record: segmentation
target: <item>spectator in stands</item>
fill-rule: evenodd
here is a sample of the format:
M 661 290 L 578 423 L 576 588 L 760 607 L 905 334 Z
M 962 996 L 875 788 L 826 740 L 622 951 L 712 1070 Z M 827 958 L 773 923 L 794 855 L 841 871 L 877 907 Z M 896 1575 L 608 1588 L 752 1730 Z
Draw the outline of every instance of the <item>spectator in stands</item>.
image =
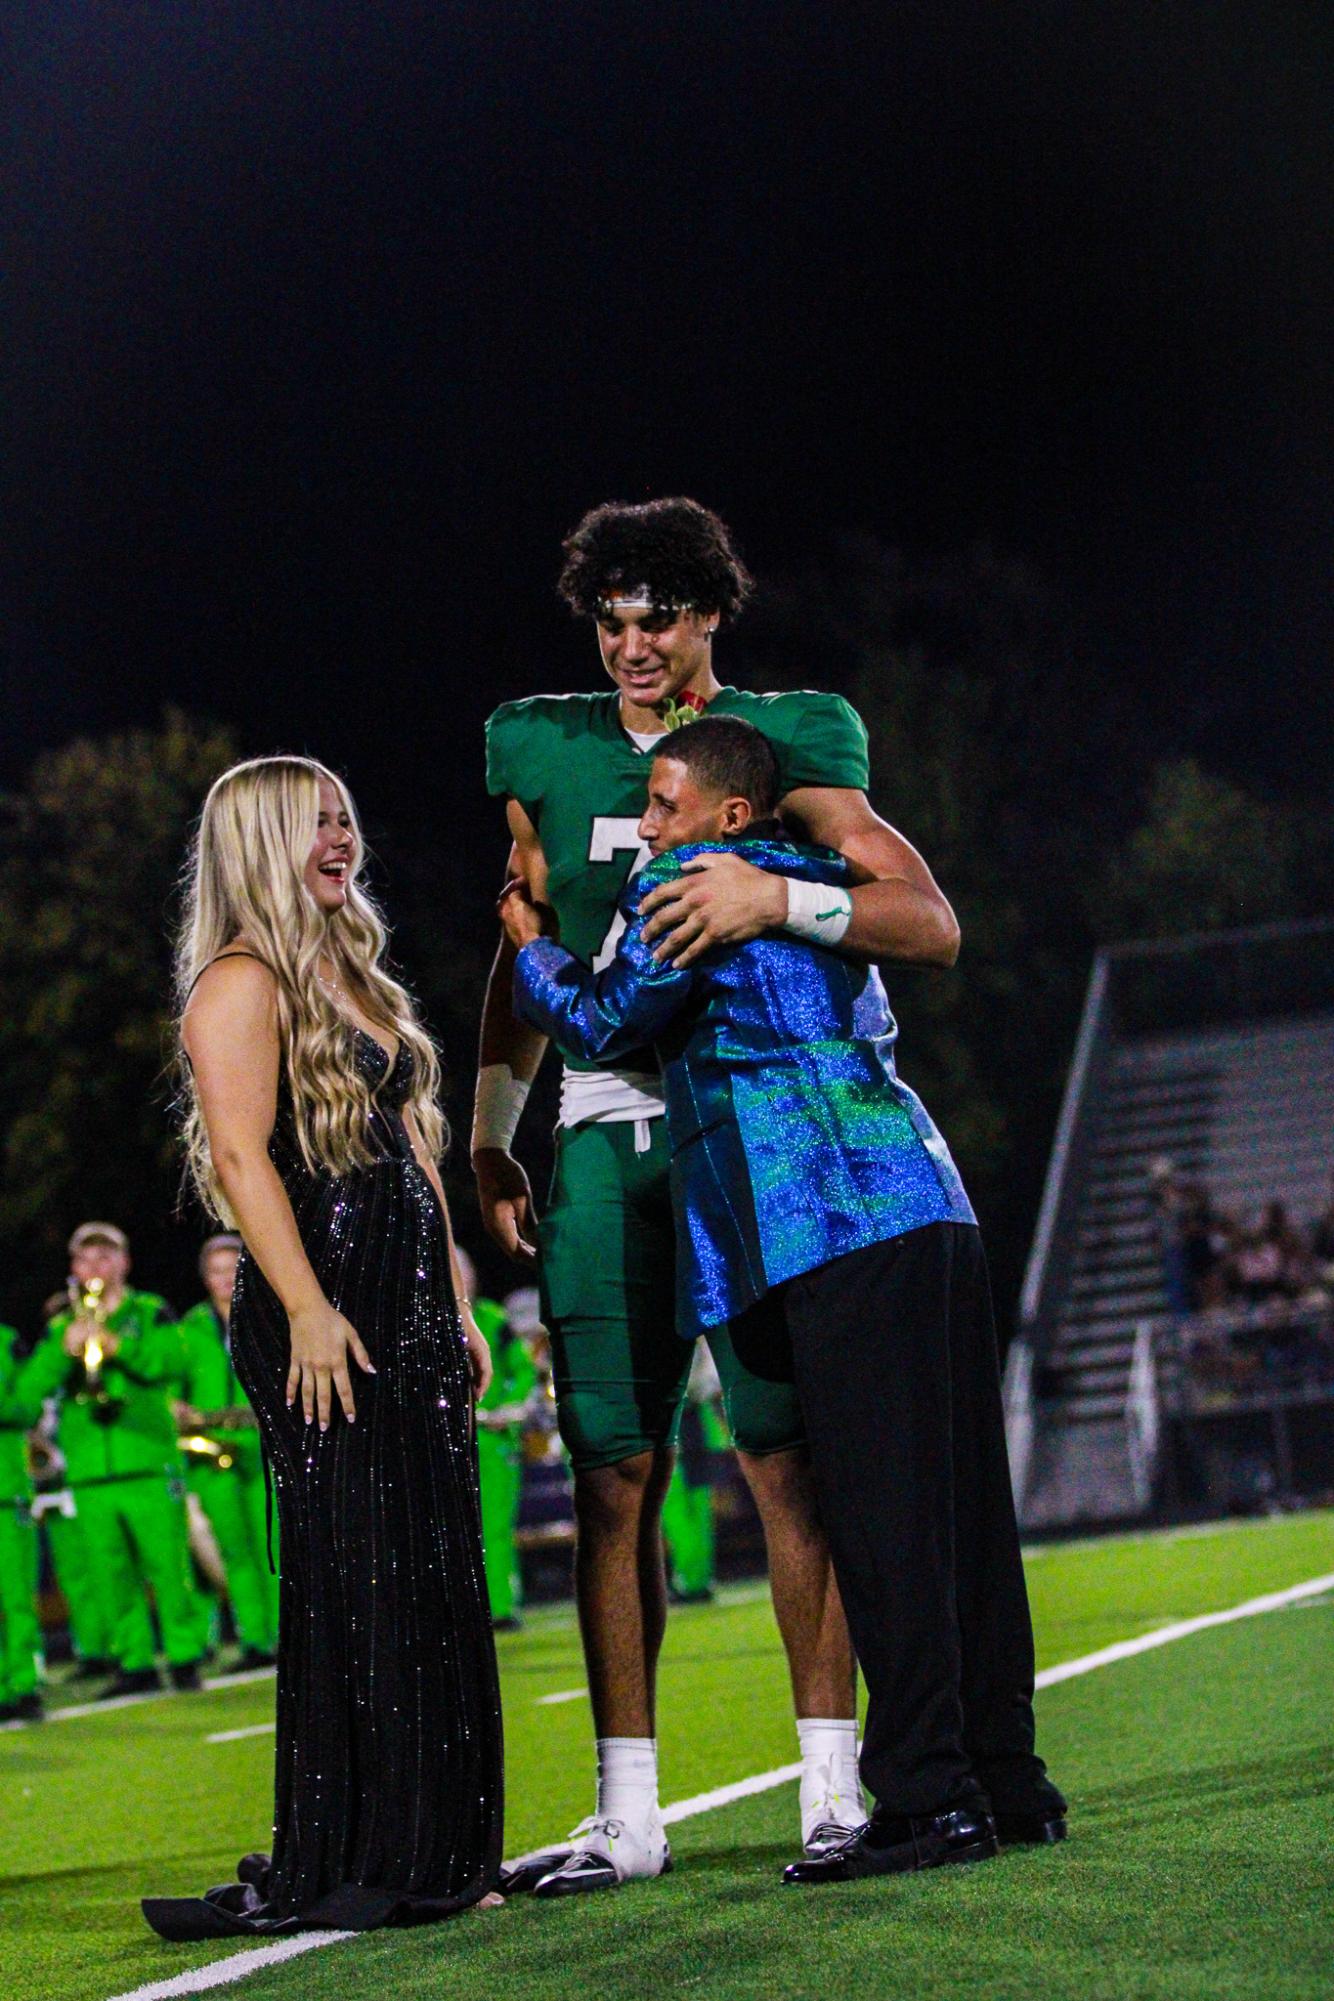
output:
M 1334 1291 L 1334 1174 L 1331 1174 L 1329 1201 L 1321 1215 L 1316 1218 L 1311 1227 L 1311 1252 L 1315 1267 L 1315 1280 L 1325 1291 Z
M 1192 1311 L 1190 1275 L 1184 1238 L 1185 1188 L 1170 1157 L 1158 1156 L 1149 1165 L 1150 1195 L 1156 1217 L 1161 1254 L 1163 1280 L 1169 1313 L 1184 1317 Z
M 1263 1208 L 1257 1225 L 1245 1235 L 1232 1261 L 1236 1289 L 1239 1296 L 1251 1305 L 1262 1305 L 1296 1296 L 1302 1288 L 1306 1253 L 1300 1238 L 1289 1224 L 1285 1204 L 1271 1200 Z
M 1169 1312 L 1182 1317 L 1226 1303 L 1225 1259 L 1231 1247 L 1232 1229 L 1228 1218 L 1215 1209 L 1205 1183 L 1183 1179 L 1170 1158 L 1161 1155 L 1149 1165 L 1151 1196 L 1157 1216 L 1165 1287 Z
M 1215 1210 L 1207 1187 L 1200 1180 L 1183 1184 L 1179 1227 L 1190 1311 L 1197 1312 L 1224 1303 L 1226 1292 L 1223 1258 L 1230 1239 L 1228 1219 Z

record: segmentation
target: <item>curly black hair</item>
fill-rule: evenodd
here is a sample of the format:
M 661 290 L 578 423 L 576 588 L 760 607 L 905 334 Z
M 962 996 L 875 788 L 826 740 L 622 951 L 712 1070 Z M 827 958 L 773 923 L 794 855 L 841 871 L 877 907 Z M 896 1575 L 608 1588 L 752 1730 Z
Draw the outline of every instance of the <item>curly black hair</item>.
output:
M 558 583 L 559 592 L 574 613 L 596 617 L 600 601 L 616 591 L 645 586 L 656 604 L 688 606 L 700 612 L 717 612 L 723 621 L 735 617 L 754 588 L 752 579 L 733 546 L 728 528 L 716 514 L 690 498 L 676 497 L 636 505 L 608 502 L 587 513 L 564 543 L 565 561 Z

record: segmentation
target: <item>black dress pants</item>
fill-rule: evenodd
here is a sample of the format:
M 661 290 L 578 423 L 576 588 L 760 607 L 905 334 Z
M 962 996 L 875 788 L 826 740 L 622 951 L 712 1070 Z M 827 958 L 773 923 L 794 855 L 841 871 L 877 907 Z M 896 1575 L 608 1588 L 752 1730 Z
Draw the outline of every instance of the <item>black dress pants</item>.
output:
M 784 1283 L 730 1326 L 737 1352 L 751 1369 L 774 1380 L 795 1380 L 806 1428 L 816 1491 L 850 1630 L 869 1696 L 860 1773 L 881 1807 L 896 1814 L 929 1814 L 985 1791 L 998 1811 L 1061 1810 L 1063 1804 L 1034 1749 L 1032 1630 L 1008 1470 L 994 1325 L 984 1251 L 976 1227 L 941 1222 L 848 1254 Z

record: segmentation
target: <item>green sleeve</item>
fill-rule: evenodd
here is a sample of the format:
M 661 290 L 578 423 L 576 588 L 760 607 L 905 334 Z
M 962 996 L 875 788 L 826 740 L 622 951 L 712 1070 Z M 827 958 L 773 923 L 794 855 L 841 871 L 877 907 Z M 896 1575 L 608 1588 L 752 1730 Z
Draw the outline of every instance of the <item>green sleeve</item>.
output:
M 503 1375 L 505 1391 L 503 1402 L 508 1403 L 521 1403 L 527 1401 L 537 1383 L 537 1370 L 527 1346 L 521 1339 L 514 1337 L 507 1343 L 500 1359 L 499 1374 Z
M 506 1323 L 505 1310 L 499 1303 L 485 1296 L 480 1295 L 471 1302 L 474 1319 L 490 1345 L 494 1348 L 498 1336 Z
M 165 1302 L 153 1295 L 138 1295 L 142 1310 L 136 1317 L 133 1327 L 121 1329 L 121 1343 L 114 1360 L 129 1379 L 146 1386 L 183 1381 L 188 1368 L 185 1344 Z
M 494 712 L 485 725 L 487 790 L 493 796 L 518 798 L 522 801 L 532 790 L 531 774 L 525 771 L 523 781 L 519 774 L 532 757 L 525 758 L 525 747 L 531 754 L 533 735 L 532 723 L 528 720 L 527 703 L 504 704 Z
M 213 1337 L 194 1320 L 192 1313 L 188 1313 L 177 1325 L 175 1332 L 179 1346 L 180 1384 L 183 1400 L 198 1406 L 207 1399 L 200 1395 L 200 1378 L 206 1374 L 209 1357 L 205 1344 Z
M 783 759 L 783 780 L 786 790 L 819 786 L 866 791 L 869 786 L 868 730 L 856 710 L 841 696 L 821 692 L 805 695 L 803 710 Z
M 21 1402 L 39 1413 L 44 1401 L 62 1389 L 76 1366 L 74 1359 L 64 1354 L 62 1342 L 70 1320 L 67 1315 L 51 1323 L 46 1334 L 20 1369 L 14 1393 Z
M 17 1330 L 0 1324 L 0 1428 L 25 1430 L 35 1423 L 40 1415 L 41 1401 L 22 1391 L 23 1366 L 15 1356 L 14 1350 L 17 1339 Z

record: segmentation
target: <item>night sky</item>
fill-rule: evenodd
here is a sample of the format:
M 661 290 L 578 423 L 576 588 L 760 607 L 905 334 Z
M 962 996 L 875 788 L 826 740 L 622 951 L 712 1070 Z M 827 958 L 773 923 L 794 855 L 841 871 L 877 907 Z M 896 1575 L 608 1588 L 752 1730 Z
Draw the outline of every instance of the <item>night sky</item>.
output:
M 985 540 L 1038 566 L 1106 632 L 1150 734 L 1263 788 L 1318 787 L 1334 759 L 1328 571 L 1331 281 L 1330 12 L 1320 6 L 1087 0 L 1040 4 L 591 6 L 273 4 L 74 5 L 46 0 L 10 28 L 8 602 L 1 781 L 20 779 L 33 751 L 82 731 L 153 719 L 167 698 L 236 724 L 247 749 L 308 748 L 345 769 L 373 827 L 418 814 L 457 853 L 460 823 L 481 816 L 488 889 L 502 857 L 500 819 L 480 795 L 480 720 L 498 698 L 593 680 L 593 646 L 552 595 L 560 536 L 597 500 L 691 491 L 724 512 L 761 577 L 799 570 L 850 528 L 931 553 Z

